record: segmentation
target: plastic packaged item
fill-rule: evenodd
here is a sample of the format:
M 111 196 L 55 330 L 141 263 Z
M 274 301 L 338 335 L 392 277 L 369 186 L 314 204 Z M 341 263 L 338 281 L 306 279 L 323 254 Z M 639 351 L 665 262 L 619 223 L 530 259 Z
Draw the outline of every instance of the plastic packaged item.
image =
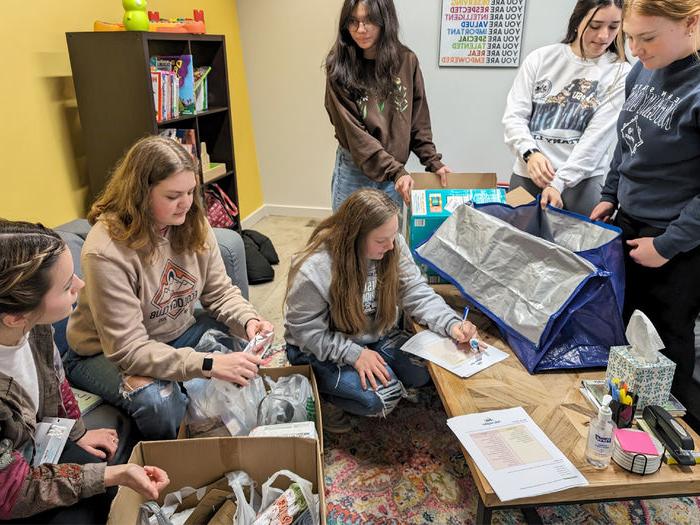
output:
M 276 381 L 269 377 L 264 378 L 270 390 L 258 407 L 257 418 L 257 425 L 268 425 L 315 420 L 315 406 L 312 387 L 308 379 L 300 374 L 294 374 L 280 378 Z
M 609 465 L 613 450 L 613 431 L 612 412 L 609 405 L 612 400 L 611 395 L 605 395 L 597 416 L 591 419 L 586 450 L 586 459 L 590 464 L 599 469 L 604 469 Z
M 211 353 L 219 352 L 224 353 L 229 353 L 232 351 L 240 351 L 242 347 L 238 339 L 232 336 L 215 329 L 209 329 L 204 333 L 195 347 L 196 352 Z
M 252 430 L 249 435 L 252 437 L 298 437 L 315 439 L 319 438 L 315 426 L 315 422 L 311 421 L 298 422 L 259 426 Z

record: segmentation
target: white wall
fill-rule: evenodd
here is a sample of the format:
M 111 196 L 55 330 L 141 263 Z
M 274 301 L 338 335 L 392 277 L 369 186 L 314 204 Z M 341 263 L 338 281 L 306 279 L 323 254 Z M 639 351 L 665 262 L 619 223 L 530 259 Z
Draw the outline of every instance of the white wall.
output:
M 321 65 L 334 39 L 342 0 L 237 0 L 243 49 L 251 102 L 258 158 L 265 202 L 273 213 L 323 213 L 330 205 L 330 183 L 336 144 L 323 104 L 325 80 Z M 506 96 L 516 72 L 516 68 L 437 68 L 441 8 L 442 0 L 395 0 L 401 26 L 401 40 L 417 53 L 425 79 L 435 141 L 445 160 L 454 171 L 496 171 L 500 180 L 508 181 L 513 158 L 503 144 L 501 120 Z M 533 49 L 562 39 L 575 0 L 527 0 L 521 59 Z M 413 156 L 409 163 L 409 170 L 423 171 Z

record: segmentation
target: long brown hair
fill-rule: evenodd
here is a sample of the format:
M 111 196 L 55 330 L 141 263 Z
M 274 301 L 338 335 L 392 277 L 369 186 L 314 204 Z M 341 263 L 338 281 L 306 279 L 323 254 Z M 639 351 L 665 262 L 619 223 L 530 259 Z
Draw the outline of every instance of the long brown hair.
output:
M 168 138 L 156 136 L 148 136 L 137 141 L 117 164 L 106 187 L 94 203 L 87 217 L 90 223 L 94 224 L 98 219 L 104 222 L 112 239 L 122 242 L 134 250 L 146 249 L 148 256 L 154 255 L 158 240 L 158 234 L 150 212 L 149 196 L 152 188 L 175 173 L 187 170 L 197 174 L 197 164 L 190 154 L 177 142 Z M 206 249 L 207 227 L 200 191 L 195 192 L 192 204 L 182 225 L 171 227 L 170 240 L 173 250 L 180 253 L 187 251 L 200 251 Z
M 0 314 L 22 314 L 38 309 L 51 286 L 51 270 L 61 254 L 66 248 L 65 243 L 57 233 L 39 224 L 0 219 Z
M 562 41 L 565 44 L 571 44 L 578 40 L 578 45 L 583 58 L 586 58 L 583 43 L 583 37 L 592 20 L 600 9 L 613 6 L 623 10 L 624 0 L 578 0 L 571 14 L 569 21 L 566 35 Z M 626 61 L 624 46 L 624 35 L 620 28 L 615 38 L 606 51 L 616 54 L 620 61 Z M 591 10 L 594 10 L 589 18 L 584 31 L 578 34 L 578 27 Z
M 399 281 L 399 248 L 397 244 L 378 261 L 376 297 L 378 306 L 374 320 L 369 322 L 363 310 L 362 297 L 368 273 L 368 260 L 363 254 L 365 241 L 369 233 L 399 214 L 396 204 L 383 192 L 372 189 L 361 189 L 352 194 L 340 207 L 335 214 L 321 222 L 312 233 L 305 249 L 297 255 L 290 270 L 287 289 L 288 293 L 301 266 L 315 252 L 327 250 L 331 259 L 330 308 L 331 329 L 352 335 L 364 333 L 370 330 L 384 333 L 396 324 Z

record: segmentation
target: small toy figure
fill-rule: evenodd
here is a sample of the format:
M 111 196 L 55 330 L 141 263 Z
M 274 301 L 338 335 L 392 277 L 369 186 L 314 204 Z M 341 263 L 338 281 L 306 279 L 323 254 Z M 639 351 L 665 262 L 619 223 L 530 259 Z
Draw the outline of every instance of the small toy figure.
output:
M 122 0 L 122 4 L 125 11 L 123 19 L 123 23 L 126 30 L 133 31 L 149 31 L 149 20 L 146 7 L 146 0 Z

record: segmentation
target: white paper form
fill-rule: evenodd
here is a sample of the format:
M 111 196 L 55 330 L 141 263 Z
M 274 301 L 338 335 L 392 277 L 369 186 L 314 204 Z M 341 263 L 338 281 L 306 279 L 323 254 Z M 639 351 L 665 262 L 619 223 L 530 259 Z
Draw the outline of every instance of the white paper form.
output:
M 488 481 L 501 501 L 530 497 L 564 490 L 572 487 L 588 485 L 587 480 L 534 422 L 522 407 L 464 415 L 448 419 L 447 423 Z
M 461 377 L 466 378 L 508 357 L 508 354 L 490 345 L 486 345 L 486 349 L 479 354 L 463 351 L 457 348 L 456 343 L 450 338 L 443 337 L 428 330 L 424 330 L 410 338 L 401 348 L 404 351 L 430 361 Z

